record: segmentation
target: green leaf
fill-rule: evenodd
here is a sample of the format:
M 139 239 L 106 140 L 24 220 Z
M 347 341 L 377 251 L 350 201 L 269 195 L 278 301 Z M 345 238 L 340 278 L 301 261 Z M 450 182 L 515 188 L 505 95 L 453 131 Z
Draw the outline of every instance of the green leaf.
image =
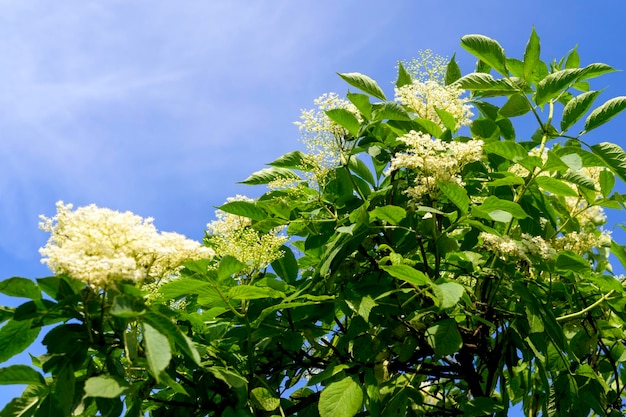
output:
M 481 397 L 475 397 L 466 404 L 465 404 L 463 417 L 477 417 L 489 415 L 493 415 L 496 413 L 504 411 L 505 407 L 499 402 L 495 398 Z
M 114 297 L 113 304 L 110 311 L 113 316 L 125 318 L 129 318 L 138 316 L 144 313 L 145 309 L 145 305 L 142 301 L 132 297 L 121 294 Z
M 455 59 L 455 54 L 454 54 L 447 65 L 444 82 L 445 82 L 445 85 L 451 85 L 462 77 L 462 73 L 460 68 Z
M 267 165 L 277 167 L 288 168 L 299 169 L 305 164 L 304 159 L 304 154 L 300 151 L 293 151 L 283 155 L 277 159 Z
M 437 184 L 439 188 L 443 193 L 460 211 L 463 214 L 467 213 L 469 208 L 470 200 L 468 196 L 467 191 L 462 187 L 455 183 L 447 182 L 442 182 Z
M 170 343 L 171 347 L 176 346 L 198 365 L 200 365 L 200 355 L 192 342 L 186 335 L 182 333 L 181 329 L 174 324 L 169 318 L 161 314 L 151 312 L 147 312 L 141 319 L 143 323 L 147 323 L 162 335 L 166 336 Z
M 407 213 L 405 209 L 399 206 L 387 205 L 388 206 L 377 207 L 370 211 L 369 214 L 370 221 L 378 220 L 382 220 L 387 222 L 393 225 L 397 225 L 405 218 Z
M 486 153 L 492 153 L 500 156 L 506 159 L 511 161 L 516 162 L 527 157 L 528 156 L 528 152 L 523 146 L 516 142 L 508 140 L 509 141 L 498 141 L 487 143 L 483 148 Z
M 451 308 L 457 305 L 459 301 L 462 297 L 465 291 L 463 286 L 457 283 L 451 282 L 448 282 L 440 284 L 436 284 L 438 298 L 440 299 L 440 308 L 444 309 Z
M 320 417 L 353 417 L 361 410 L 363 403 L 363 391 L 360 384 L 352 377 L 348 376 L 340 380 L 333 382 L 323 389 L 319 398 L 318 409 Z
M 412 120 L 410 116 L 404 108 L 400 104 L 393 102 L 386 102 L 382 103 L 377 103 L 372 106 L 372 117 L 374 121 L 385 120 L 408 121 Z
M 573 252 L 569 251 L 565 251 L 558 254 L 555 265 L 557 269 L 566 270 L 564 271 L 584 272 L 589 271 L 591 267 L 588 261 L 581 256 Z
M 579 79 L 583 74 L 584 69 L 580 69 L 567 69 L 554 72 L 548 75 L 538 83 L 535 98 L 536 105 L 541 105 L 558 96 L 569 88 L 569 86 Z
M 239 285 L 230 288 L 228 292 L 228 298 L 235 300 L 249 300 L 253 299 L 276 298 L 283 298 L 286 296 L 281 292 L 268 287 L 260 287 L 249 285 Z
M 258 409 L 266 411 L 272 411 L 276 409 L 280 406 L 280 399 L 276 395 L 266 388 L 262 387 L 257 387 L 251 390 L 250 395 L 253 405 Z
M 36 339 L 39 334 L 41 328 L 37 327 L 31 328 L 32 320 L 24 320 L 20 321 L 10 320 L 0 328 L 0 363 L 5 362 L 12 357 L 21 352 L 31 345 Z
M 503 200 L 494 196 L 490 196 L 485 199 L 481 205 L 472 209 L 472 212 L 481 217 L 501 222 L 507 222 L 511 220 L 511 218 L 523 219 L 529 216 L 527 214 L 519 204 L 508 200 Z M 485 217 L 483 213 L 487 213 L 488 217 Z
M 358 93 L 354 93 L 348 92 L 347 95 L 348 100 L 353 103 L 356 107 L 366 119 L 372 119 L 372 105 L 370 102 L 370 97 L 367 95 Z
M 426 331 L 426 335 L 429 343 L 438 357 L 444 357 L 455 353 L 461 349 L 463 342 L 456 323 L 453 319 L 445 319 L 430 327 Z
M 523 70 L 524 79 L 528 81 L 532 81 L 534 72 L 535 69 L 540 60 L 540 40 L 536 32 L 534 27 L 533 27 L 528 43 L 527 43 L 524 55 Z
M 506 68 L 506 59 L 504 51 L 500 44 L 496 41 L 483 35 L 466 35 L 461 38 L 461 46 L 473 55 L 493 68 L 501 74 L 505 76 L 509 74 Z
M 351 156 L 348 162 L 348 166 L 350 170 L 369 183 L 370 185 L 375 186 L 376 182 L 369 168 L 365 163 L 355 156 Z
M 297 279 L 299 270 L 297 261 L 293 252 L 288 246 L 282 245 L 280 250 L 283 252 L 283 256 L 276 260 L 271 263 L 272 268 L 277 275 L 288 283 L 293 282 Z
M 243 270 L 246 266 L 246 265 L 233 256 L 227 255 L 220 260 L 218 268 L 218 279 L 221 280 L 225 279 Z
M 234 388 L 242 388 L 246 386 L 248 382 L 245 378 L 238 373 L 234 371 L 218 366 L 211 366 L 207 369 L 217 378 L 225 382 L 229 387 Z
M 113 378 L 107 375 L 97 376 L 88 378 L 85 382 L 84 388 L 86 397 L 116 398 L 117 398 L 125 392 L 126 388 L 122 386 Z M 144 333 L 145 335 L 145 328 Z
M 509 81 L 505 79 L 494 79 L 494 77 L 489 74 L 483 73 L 470 73 L 457 80 L 458 85 L 463 89 L 471 91 L 493 91 L 502 92 L 502 94 L 506 94 L 519 91 L 517 87 Z
M 503 117 L 513 117 L 520 116 L 527 113 L 531 110 L 531 106 L 528 100 L 525 95 L 521 94 L 515 94 L 510 96 L 506 103 L 502 107 L 499 111 L 499 114 Z
M 0 281 L 0 293 L 15 297 L 34 299 L 41 299 L 41 292 L 37 285 L 30 279 L 18 277 L 13 277 L 11 278 Z
M 622 180 L 626 182 L 626 154 L 622 148 L 616 144 L 608 142 L 602 142 L 604 143 L 597 144 L 590 147 L 594 155 L 598 156 L 610 170 Z
M 596 109 L 587 117 L 584 128 L 586 132 L 588 132 L 607 122 L 625 109 L 626 109 L 626 96 L 619 96 L 621 97 L 616 97 L 609 100 Z
M 612 191 L 615 184 L 615 176 L 608 170 L 601 170 L 599 178 L 600 189 L 602 194 L 606 199 Z
M 565 64 L 565 68 L 569 69 L 574 68 L 579 68 L 580 66 L 580 59 L 579 55 L 577 51 L 577 45 L 568 53 Z
M 158 290 L 162 297 L 166 299 L 172 300 L 185 295 L 197 294 L 201 289 L 211 286 L 207 282 L 195 279 L 187 279 L 182 277 L 159 286 Z
M 359 73 L 337 73 L 341 78 L 349 84 L 374 97 L 384 101 L 387 100 L 382 90 L 374 80 L 367 76 Z
M 166 369 L 170 362 L 172 355 L 169 341 L 167 337 L 154 328 L 150 324 L 143 322 L 143 338 L 144 348 L 150 372 L 157 381 L 157 382 L 161 381 L 159 375 Z
M 346 129 L 352 136 L 356 138 L 359 136 L 360 124 L 356 116 L 350 111 L 346 109 L 342 108 L 336 108 L 325 111 L 325 114 L 333 121 Z
M 19 365 L 12 365 L 4 368 L 0 368 L 0 385 L 31 385 L 46 386 L 46 382 L 41 374 L 29 366 L 17 364 Z
M 456 125 L 457 127 L 457 119 L 449 112 L 443 109 L 440 109 L 435 107 L 435 110 L 441 121 L 446 128 L 453 132 L 457 130 Z
M 582 74 L 581 79 L 587 79 L 594 78 L 607 73 L 615 72 L 616 70 L 612 67 L 606 64 L 602 63 L 592 63 L 583 68 L 582 69 Z
M 409 85 L 412 84 L 412 80 L 411 75 L 407 72 L 402 63 L 403 62 L 398 62 L 398 76 L 395 85 L 398 89 L 399 88 L 405 85 Z
M 535 182 L 545 191 L 561 196 L 578 197 L 578 192 L 568 185 L 562 181 L 558 179 L 546 176 L 539 176 L 535 178 Z
M 600 93 L 599 91 L 588 91 L 590 92 L 583 93 L 572 99 L 567 103 L 563 111 L 562 119 L 560 124 L 562 132 L 566 130 L 578 121 L 591 107 L 591 106 Z
M 258 208 L 255 202 L 251 201 L 232 201 L 217 207 L 221 210 L 227 213 L 243 217 L 249 218 L 253 220 L 262 220 L 267 217 L 264 211 Z
M 35 413 L 40 400 L 38 396 L 26 397 L 15 398 L 8 402 L 4 408 L 0 413 L 0 417 L 32 417 Z
M 399 264 L 400 265 L 381 266 L 381 270 L 382 269 L 388 273 L 393 277 L 406 282 L 416 287 L 426 285 L 431 282 L 427 275 L 422 272 L 415 269 L 408 265 L 403 264 Z
M 257 185 L 266 184 L 278 179 L 290 179 L 297 180 L 301 178 L 289 169 L 278 167 L 272 167 L 268 168 L 265 168 L 254 173 L 244 180 L 239 183 L 250 185 Z

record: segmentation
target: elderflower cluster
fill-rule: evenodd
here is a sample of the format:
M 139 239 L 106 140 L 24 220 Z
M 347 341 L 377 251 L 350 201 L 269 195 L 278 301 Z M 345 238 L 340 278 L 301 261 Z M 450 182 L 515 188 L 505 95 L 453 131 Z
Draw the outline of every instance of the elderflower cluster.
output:
M 446 128 L 436 110 L 444 110 L 452 115 L 456 120 L 455 130 L 470 124 L 470 119 L 473 115 L 471 111 L 471 107 L 468 103 L 468 99 L 460 97 L 464 91 L 457 84 L 451 84 L 446 86 L 437 81 L 431 80 L 425 81 L 413 80 L 413 82 L 395 89 L 395 100 L 399 102 L 410 110 L 416 113 L 419 118 L 425 119 L 433 122 L 443 129 Z
M 437 183 L 454 183 L 464 186 L 460 173 L 465 165 L 480 160 L 482 156 L 483 140 L 471 140 L 467 142 L 446 142 L 419 132 L 413 131 L 397 139 L 407 144 L 407 149 L 403 152 L 396 153 L 390 164 L 387 175 L 394 171 L 404 168 L 417 173 L 414 184 L 405 191 L 412 199 L 419 201 L 426 195 L 432 195 L 437 189 Z
M 350 134 L 346 129 L 329 118 L 325 112 L 334 109 L 345 109 L 352 113 L 360 120 L 359 110 L 351 103 L 344 99 L 340 99 L 336 93 L 326 93 L 313 101 L 317 108 L 308 110 L 302 110 L 299 122 L 295 122 L 301 133 L 301 139 L 306 148 L 305 163 L 307 170 L 312 170 L 312 176 L 308 179 L 318 183 L 323 183 L 328 173 L 343 161 L 344 155 L 345 140 Z
M 414 58 L 409 61 L 405 60 L 401 61 L 402 64 L 406 71 L 415 79 L 422 81 L 436 81 L 443 85 L 447 68 L 448 62 L 447 58 L 436 54 L 430 49 L 418 51 L 419 58 Z
M 72 211 L 73 205 L 60 201 L 56 204 L 57 214 L 51 218 L 41 216 L 40 228 L 52 234 L 45 246 L 40 249 L 42 260 L 55 274 L 64 274 L 79 280 L 96 289 L 106 289 L 114 282 L 127 279 L 142 282 L 148 278 L 158 279 L 178 274 L 183 262 L 206 258 L 211 258 L 214 254 L 213 250 L 176 233 L 159 233 L 153 224 L 153 218 L 143 218 L 127 211 L 123 213 L 105 208 L 100 208 L 92 204 Z
M 512 258 L 516 258 L 530 261 L 529 256 L 539 257 L 540 259 L 547 260 L 554 258 L 556 255 L 556 250 L 540 236 L 534 236 L 525 233 L 521 234 L 520 239 L 514 239 L 509 236 L 499 236 L 491 233 L 481 232 L 479 236 L 482 239 L 483 245 L 486 249 L 498 255 L 501 259 Z
M 595 248 L 603 248 L 610 247 L 612 240 L 610 231 L 602 230 L 597 231 L 593 231 L 571 232 L 557 237 L 551 241 L 551 243 L 555 250 L 560 251 L 570 250 L 580 255 L 582 255 L 591 251 Z
M 231 256 L 248 265 L 247 272 L 251 273 L 263 269 L 272 262 L 280 258 L 284 253 L 279 249 L 287 240 L 286 236 L 279 235 L 280 230 L 274 230 L 268 234 L 263 234 L 253 229 L 251 219 L 228 213 L 218 209 L 215 213 L 217 220 L 210 222 L 207 226 L 208 231 L 207 242 L 215 251 L 217 257 Z M 238 195 L 227 199 L 227 202 L 238 201 L 254 201 L 244 196 Z

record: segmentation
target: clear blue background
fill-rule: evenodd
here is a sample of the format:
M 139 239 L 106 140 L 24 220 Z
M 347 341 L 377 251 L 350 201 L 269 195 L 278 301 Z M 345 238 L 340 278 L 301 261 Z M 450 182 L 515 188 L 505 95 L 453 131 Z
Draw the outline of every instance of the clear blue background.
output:
M 15 276 L 38 277 L 49 275 L 37 252 L 48 236 L 37 228 L 39 214 L 53 215 L 56 200 L 79 205 L 93 204 L 153 217 L 159 230 L 176 231 L 200 240 L 206 223 L 213 219 L 214 207 L 236 193 L 257 195 L 264 190 L 234 184 L 285 152 L 299 148 L 297 128 L 291 123 L 299 118 L 300 109 L 311 107 L 314 98 L 329 90 L 344 94 L 348 88 L 335 73 L 358 71 L 372 76 L 391 95 L 397 60 L 412 58 L 423 48 L 448 57 L 455 53 L 465 73 L 472 71 L 474 60 L 458 46 L 463 34 L 478 33 L 498 39 L 510 56 L 521 57 L 533 24 L 541 38 L 543 60 L 560 57 L 577 44 L 583 65 L 601 61 L 626 70 L 625 2 L 621 1 L 458 1 L 288 0 L 136 1 L 0 0 L 0 261 L 0 278 Z M 609 140 L 624 145 L 626 114 L 589 135 L 593 141 Z M 626 73 L 605 75 L 596 87 L 608 89 L 597 102 L 626 93 Z M 0 406 L 21 392 L 21 387 L 0 387 Z M 19 301 L 0 296 L 0 304 L 14 305 Z M 27 354 L 14 359 L 28 364 Z

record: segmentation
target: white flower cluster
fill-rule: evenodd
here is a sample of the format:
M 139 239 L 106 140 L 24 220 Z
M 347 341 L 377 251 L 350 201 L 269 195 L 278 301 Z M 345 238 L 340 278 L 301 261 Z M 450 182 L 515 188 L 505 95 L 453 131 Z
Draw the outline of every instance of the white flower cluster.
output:
M 115 281 L 128 279 L 141 282 L 148 278 L 158 279 L 178 274 L 183 262 L 211 257 L 215 255 L 212 249 L 206 247 L 177 233 L 159 233 L 153 224 L 153 218 L 145 219 L 128 211 L 123 213 L 105 208 L 100 208 L 92 204 L 72 211 L 73 205 L 60 201 L 56 204 L 57 214 L 51 218 L 41 216 L 40 229 L 52 233 L 46 245 L 40 249 L 42 260 L 55 274 L 65 274 L 97 289 L 106 289 Z
M 407 188 L 406 192 L 412 199 L 419 201 L 426 195 L 431 195 L 437 190 L 437 182 L 454 183 L 463 186 L 462 178 L 459 174 L 467 164 L 480 160 L 482 156 L 483 140 L 471 140 L 467 142 L 445 142 L 414 130 L 397 139 L 407 144 L 407 151 L 396 154 L 392 160 L 387 175 L 394 171 L 404 168 L 418 173 L 413 186 Z
M 586 253 L 596 248 L 606 248 L 611 246 L 612 239 L 611 236 L 610 231 L 603 230 L 599 230 L 594 232 L 585 231 L 579 232 L 571 232 L 557 237 L 551 241 L 551 243 L 555 250 L 560 251 L 569 250 L 581 255 Z
M 299 122 L 295 122 L 301 133 L 301 139 L 306 148 L 306 164 L 312 167 L 313 173 L 311 180 L 322 184 L 329 171 L 338 166 L 342 161 L 346 144 L 345 139 L 350 135 L 346 129 L 329 118 L 325 112 L 334 109 L 345 109 L 353 113 L 360 121 L 360 113 L 354 105 L 345 99 L 340 99 L 336 93 L 326 93 L 313 101 L 317 108 L 308 110 L 302 110 Z
M 540 236 L 533 236 L 529 234 L 522 234 L 519 239 L 514 239 L 508 236 L 499 236 L 491 233 L 481 232 L 479 236 L 482 240 L 483 246 L 503 259 L 510 257 L 530 261 L 529 257 L 532 256 L 545 260 L 553 259 L 556 255 L 556 251 Z
M 218 209 L 215 213 L 217 220 L 211 222 L 206 226 L 210 235 L 208 241 L 210 246 L 214 248 L 217 258 L 229 255 L 248 265 L 247 272 L 250 273 L 261 270 L 275 260 L 280 258 L 283 254 L 280 248 L 287 241 L 287 237 L 279 234 L 281 230 L 275 230 L 270 233 L 262 234 L 252 228 L 250 219 L 248 218 L 228 213 Z M 254 201 L 244 196 L 238 195 L 227 199 L 227 202 L 238 201 Z
M 471 107 L 468 103 L 468 99 L 460 97 L 464 91 L 458 85 L 454 84 L 446 86 L 437 81 L 431 80 L 425 81 L 415 80 L 411 83 L 395 89 L 395 100 L 399 102 L 410 110 L 416 113 L 419 118 L 425 119 L 433 122 L 443 129 L 446 128 L 437 113 L 436 109 L 444 110 L 451 114 L 457 121 L 455 129 L 459 129 L 462 126 L 469 125 L 472 116 Z
M 409 61 L 405 60 L 401 61 L 402 64 L 406 71 L 415 79 L 422 81 L 436 81 L 443 84 L 447 70 L 448 60 L 447 58 L 436 54 L 430 49 L 418 51 L 419 58 L 414 58 Z

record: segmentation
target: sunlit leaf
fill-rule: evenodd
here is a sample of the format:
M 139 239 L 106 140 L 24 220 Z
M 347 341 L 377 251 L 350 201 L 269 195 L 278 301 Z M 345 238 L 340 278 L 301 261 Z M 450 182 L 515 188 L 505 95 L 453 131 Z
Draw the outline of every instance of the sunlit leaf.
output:
M 563 131 L 565 131 L 580 119 L 591 107 L 596 98 L 601 93 L 598 91 L 590 91 L 585 93 L 584 93 L 577 96 L 568 102 L 564 109 L 560 126 Z
M 482 35 L 466 35 L 461 38 L 461 46 L 473 55 L 493 68 L 501 74 L 507 76 L 508 72 L 506 68 L 506 60 L 504 50 L 497 41 Z
M 38 385 L 45 386 L 46 384 L 44 378 L 39 372 L 28 366 L 16 364 L 18 365 L 12 365 L 4 368 L 0 368 L 0 385 L 11 385 L 15 384 L 22 385 L 20 384 L 29 385 Z
M 333 121 L 339 125 L 343 127 L 355 138 L 359 136 L 360 124 L 358 120 L 354 114 L 348 110 L 343 108 L 336 108 L 325 111 L 325 114 Z
M 98 375 L 100 376 L 89 377 L 85 382 L 84 388 L 85 392 L 85 396 L 90 397 L 117 398 L 125 392 L 126 388 L 120 385 L 118 381 L 111 377 L 106 375 Z
M 531 34 L 524 53 L 523 66 L 523 75 L 526 80 L 532 80 L 534 71 L 537 65 L 540 60 L 540 40 L 533 26 Z
M 318 407 L 320 417 L 351 417 L 356 415 L 361 409 L 363 402 L 363 391 L 360 384 L 352 377 L 348 376 L 340 380 L 333 382 L 323 389 L 320 396 Z
M 388 205 L 387 206 L 377 207 L 369 212 L 370 221 L 378 220 L 382 220 L 394 225 L 399 224 L 406 216 L 406 211 L 403 207 Z
M 147 323 L 143 323 L 143 339 L 147 362 L 151 373 L 156 380 L 159 381 L 159 376 L 168 366 L 172 357 L 170 345 L 167 337 Z
M 606 142 L 590 146 L 593 154 L 600 158 L 612 172 L 618 176 L 621 180 L 626 182 L 626 152 L 617 144 Z
M 395 278 L 399 279 L 408 283 L 414 286 L 422 286 L 430 283 L 431 282 L 427 275 L 422 272 L 415 269 L 408 265 L 401 264 L 399 265 L 381 266 L 381 268 Z
M 352 73 L 337 73 L 341 78 L 349 84 L 374 97 L 384 101 L 386 100 L 385 94 L 375 81 L 371 78 L 363 74 L 354 72 Z
M 0 328 L 0 362 L 4 362 L 21 352 L 31 345 L 36 339 L 39 334 L 41 328 L 37 327 L 31 328 L 32 320 L 24 320 L 20 321 L 10 320 Z
M 462 187 L 455 183 L 449 182 L 442 182 L 437 184 L 438 187 L 443 193 L 463 214 L 467 213 L 469 208 L 470 200 L 466 190 Z
M 402 63 L 403 62 L 398 62 L 398 76 L 395 85 L 398 88 L 402 87 L 402 86 L 411 84 L 412 80 L 411 75 L 407 72 Z
M 438 357 L 444 357 L 457 352 L 464 344 L 456 323 L 453 319 L 443 319 L 427 329 L 426 334 L 429 343 Z
M 8 296 L 35 299 L 41 299 L 41 292 L 36 283 L 29 279 L 18 277 L 13 277 L 11 278 L 0 281 L 0 292 Z
M 462 72 L 455 59 L 455 55 L 454 53 L 447 65 L 446 71 L 444 79 L 445 85 L 449 85 L 459 80 L 462 76 Z
M 626 96 L 621 96 L 610 99 L 599 107 L 592 111 L 592 113 L 587 117 L 584 129 L 588 132 L 598 127 L 612 119 L 626 108 Z

